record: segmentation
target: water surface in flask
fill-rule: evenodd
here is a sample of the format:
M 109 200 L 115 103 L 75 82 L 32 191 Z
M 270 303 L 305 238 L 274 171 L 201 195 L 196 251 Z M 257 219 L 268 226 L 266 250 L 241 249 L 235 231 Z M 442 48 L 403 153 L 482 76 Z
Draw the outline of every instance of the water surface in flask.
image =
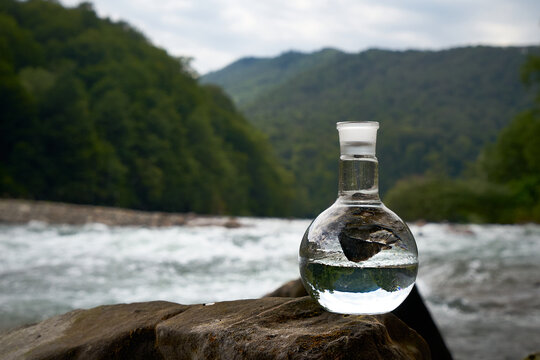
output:
M 333 261 L 331 257 L 324 259 L 309 259 L 300 257 L 300 269 L 303 280 L 310 295 L 316 299 L 322 307 L 331 312 L 349 314 L 379 314 L 391 311 L 401 304 L 411 291 L 417 275 L 418 263 L 408 257 L 402 259 L 394 258 L 391 262 L 374 264 L 364 263 L 360 264 L 348 261 L 344 262 Z

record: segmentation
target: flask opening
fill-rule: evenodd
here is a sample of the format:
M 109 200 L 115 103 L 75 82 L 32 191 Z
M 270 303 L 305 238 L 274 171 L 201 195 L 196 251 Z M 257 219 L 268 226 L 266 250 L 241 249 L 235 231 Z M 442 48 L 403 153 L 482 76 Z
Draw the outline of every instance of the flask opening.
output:
M 349 122 L 338 122 L 337 125 L 339 136 L 341 155 L 353 155 L 375 156 L 377 131 L 379 127 L 379 123 L 370 121 L 362 122 L 351 121 Z

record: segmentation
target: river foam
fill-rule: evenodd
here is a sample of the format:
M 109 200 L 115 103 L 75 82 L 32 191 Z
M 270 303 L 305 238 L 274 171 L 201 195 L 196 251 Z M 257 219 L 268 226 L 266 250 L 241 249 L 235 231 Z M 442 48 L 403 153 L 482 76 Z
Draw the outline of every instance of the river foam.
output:
M 310 221 L 300 220 L 239 218 L 244 227 L 232 229 L 219 226 L 147 228 L 135 227 L 116 227 L 94 224 L 79 226 L 56 225 L 34 222 L 23 225 L 0 225 L 0 330 L 36 321 L 77 308 L 87 308 L 105 304 L 160 300 L 189 304 L 260 297 L 287 281 L 298 277 L 297 253 L 301 238 Z M 420 262 L 418 284 L 456 359 L 520 358 L 540 349 L 534 337 L 540 327 L 540 225 L 505 226 L 499 225 L 454 226 L 446 224 L 427 224 L 423 226 L 410 226 L 418 242 Z

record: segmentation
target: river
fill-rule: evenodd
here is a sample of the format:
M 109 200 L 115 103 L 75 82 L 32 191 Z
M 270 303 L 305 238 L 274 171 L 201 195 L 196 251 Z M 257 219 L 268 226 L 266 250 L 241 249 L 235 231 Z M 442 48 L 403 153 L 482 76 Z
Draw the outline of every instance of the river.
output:
M 33 221 L 25 225 L 0 225 L 0 330 L 34 322 L 77 308 L 89 308 L 97 305 L 154 300 L 165 300 L 187 304 L 260 297 L 287 281 L 298 277 L 297 252 L 301 237 L 310 221 L 300 220 L 240 218 L 243 227 L 232 229 L 218 226 L 149 228 L 131 227 L 114 227 L 97 224 L 79 226 L 53 225 Z M 423 226 L 410 226 L 418 242 L 420 261 L 418 285 L 447 343 L 456 359 L 520 359 L 540 349 L 540 225 L 469 225 L 427 224 Z

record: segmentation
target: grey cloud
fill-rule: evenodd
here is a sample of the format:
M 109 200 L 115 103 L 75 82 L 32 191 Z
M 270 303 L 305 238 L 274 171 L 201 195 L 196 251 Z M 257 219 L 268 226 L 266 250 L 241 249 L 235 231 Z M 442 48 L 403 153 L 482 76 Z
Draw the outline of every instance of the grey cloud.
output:
M 222 67 L 234 59 L 244 56 L 271 56 L 290 49 L 310 51 L 329 46 L 351 51 L 359 51 L 369 47 L 376 47 L 400 49 L 411 48 L 436 48 L 473 44 L 488 44 L 501 45 L 538 43 L 540 26 L 540 1 L 534 0 L 446 0 L 442 1 L 414 0 L 382 0 L 375 2 L 352 0 L 272 0 L 262 1 L 240 0 L 165 0 L 158 2 L 147 0 L 95 0 L 94 5 L 100 15 L 123 19 L 142 31 L 154 43 L 165 48 L 174 55 L 186 55 L 195 57 L 194 67 L 201 73 Z M 63 0 L 63 4 L 74 5 L 79 1 Z

